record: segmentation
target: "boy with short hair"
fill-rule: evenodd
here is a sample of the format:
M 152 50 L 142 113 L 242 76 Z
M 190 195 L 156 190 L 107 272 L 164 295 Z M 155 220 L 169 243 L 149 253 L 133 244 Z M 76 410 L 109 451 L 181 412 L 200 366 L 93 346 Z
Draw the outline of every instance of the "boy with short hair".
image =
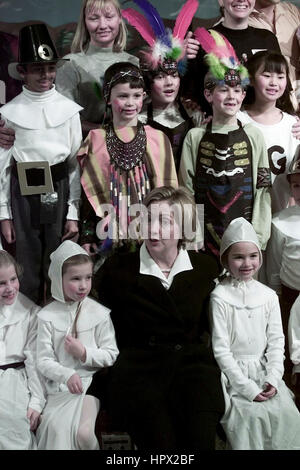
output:
M 245 88 L 249 82 L 247 70 L 239 62 L 230 44 L 216 31 L 209 33 L 201 27 L 203 47 L 210 45 L 206 58 L 210 69 L 204 80 L 205 97 L 212 108 L 213 119 L 207 125 L 192 129 L 188 133 L 184 141 L 179 174 L 179 183 L 187 187 L 194 195 L 197 204 L 204 204 L 204 240 L 205 248 L 218 258 L 220 241 L 227 226 L 233 218 L 242 217 L 251 222 L 258 236 L 262 249 L 265 248 L 270 235 L 271 217 L 271 202 L 269 189 L 271 184 L 268 156 L 263 136 L 260 131 L 250 124 L 242 126 L 236 117 L 245 96 Z M 229 56 L 234 60 L 228 61 Z
M 7 125 L 15 130 L 16 138 L 13 146 L 10 150 L 0 149 L 1 178 L 0 195 L 0 221 L 1 231 L 8 244 L 16 242 L 16 259 L 24 268 L 24 274 L 21 284 L 21 291 L 38 304 L 44 300 L 44 281 L 48 279 L 49 256 L 64 239 L 75 237 L 78 231 L 79 205 L 81 188 L 79 167 L 76 157 L 82 138 L 79 112 L 82 108 L 56 91 L 54 83 L 57 64 L 59 60 L 47 28 L 45 24 L 35 24 L 22 27 L 19 36 L 19 62 L 8 65 L 10 76 L 24 81 L 23 92 L 1 108 L 1 114 Z

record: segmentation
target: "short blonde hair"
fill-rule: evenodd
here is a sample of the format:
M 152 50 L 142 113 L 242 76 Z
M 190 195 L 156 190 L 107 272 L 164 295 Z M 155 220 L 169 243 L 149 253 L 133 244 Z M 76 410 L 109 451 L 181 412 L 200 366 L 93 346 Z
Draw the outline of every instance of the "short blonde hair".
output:
M 7 267 L 12 265 L 14 266 L 18 279 L 22 275 L 23 271 L 23 269 L 17 262 L 8 252 L 4 250 L 0 250 L 0 268 L 5 267 Z
M 118 0 L 83 0 L 79 17 L 77 26 L 71 47 L 71 53 L 82 52 L 86 52 L 89 46 L 90 42 L 90 36 L 85 23 L 85 15 L 86 11 L 93 10 L 105 10 L 107 6 L 111 5 L 115 7 L 120 18 L 120 23 L 119 32 L 115 40 L 113 47 L 113 52 L 121 52 L 125 49 L 127 40 L 127 29 L 121 14 L 121 8 Z
M 194 231 L 197 226 L 196 221 L 197 215 L 196 206 L 194 198 L 188 189 L 184 187 L 175 188 L 170 186 L 155 187 L 149 194 L 147 194 L 143 201 L 143 205 L 148 208 L 152 203 L 167 202 L 170 206 L 175 205 L 179 206 L 182 218 L 181 223 L 181 227 L 187 227 L 185 226 L 193 227 Z M 186 244 L 194 241 L 195 237 L 195 233 L 189 237 L 184 229 L 182 232 L 182 237 L 178 243 L 178 247 L 185 248 Z M 183 224 L 183 220 L 185 217 L 185 224 Z

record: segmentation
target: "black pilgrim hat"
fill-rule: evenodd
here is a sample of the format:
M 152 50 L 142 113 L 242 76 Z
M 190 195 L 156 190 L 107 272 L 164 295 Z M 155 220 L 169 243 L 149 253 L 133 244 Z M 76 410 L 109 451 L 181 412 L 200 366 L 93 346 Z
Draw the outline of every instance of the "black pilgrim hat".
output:
M 8 72 L 11 77 L 20 80 L 22 79 L 17 69 L 17 65 L 24 64 L 47 63 L 54 62 L 61 65 L 65 59 L 61 59 L 58 55 L 46 25 L 43 23 L 35 24 L 28 25 L 22 28 L 19 33 L 18 56 L 18 62 L 13 62 L 8 65 Z

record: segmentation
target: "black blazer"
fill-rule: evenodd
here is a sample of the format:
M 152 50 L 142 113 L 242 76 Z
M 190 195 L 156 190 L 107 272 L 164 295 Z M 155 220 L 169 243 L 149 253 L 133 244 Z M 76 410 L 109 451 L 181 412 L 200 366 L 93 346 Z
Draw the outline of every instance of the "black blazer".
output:
M 120 354 L 111 372 L 112 378 L 111 394 L 122 394 L 122 400 L 143 394 L 155 387 L 155 394 L 159 389 L 162 395 L 184 380 L 184 387 L 197 387 L 203 389 L 203 409 L 223 411 L 223 397 L 220 381 L 220 371 L 214 359 L 209 338 L 208 319 L 207 315 L 209 294 L 215 286 L 213 280 L 219 275 L 219 269 L 215 259 L 203 253 L 188 252 L 194 269 L 176 274 L 169 290 L 165 289 L 158 278 L 139 273 L 140 259 L 139 252 L 113 256 L 106 261 L 99 271 L 97 283 L 100 302 L 110 308 Z

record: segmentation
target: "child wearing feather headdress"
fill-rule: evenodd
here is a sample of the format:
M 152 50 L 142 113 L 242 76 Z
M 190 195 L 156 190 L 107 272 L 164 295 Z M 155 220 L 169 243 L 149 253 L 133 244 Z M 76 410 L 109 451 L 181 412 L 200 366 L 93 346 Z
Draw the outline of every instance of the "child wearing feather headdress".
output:
M 243 127 L 236 117 L 245 96 L 245 89 L 249 82 L 247 69 L 239 61 L 231 44 L 221 35 L 213 30 L 208 31 L 199 27 L 195 34 L 206 53 L 206 60 L 209 70 L 204 80 L 205 98 L 211 106 L 213 118 L 207 125 L 192 129 L 188 133 L 184 141 L 179 176 L 179 182 L 192 191 L 198 204 L 204 204 L 204 223 L 205 227 L 204 240 L 205 248 L 218 258 L 220 241 L 224 231 L 231 220 L 241 216 L 252 223 L 264 250 L 270 235 L 271 217 L 270 186 L 271 184 L 267 150 L 262 133 L 249 123 Z
M 129 8 L 122 11 L 122 15 L 131 25 L 135 27 L 149 46 L 146 51 L 142 51 L 141 66 L 149 99 L 145 103 L 144 107 L 139 116 L 140 121 L 148 124 L 152 127 L 163 131 L 168 137 L 172 146 L 173 154 L 177 172 L 179 169 L 180 159 L 183 141 L 186 134 L 193 127 L 200 124 L 203 118 L 203 113 L 199 110 L 193 110 L 186 109 L 181 98 L 181 78 L 185 72 L 187 64 L 185 54 L 184 38 L 187 30 L 198 7 L 198 0 L 188 0 L 183 6 L 176 20 L 173 30 L 166 28 L 157 10 L 146 0 L 134 0 L 135 4 L 142 10 L 143 14 L 134 9 Z

